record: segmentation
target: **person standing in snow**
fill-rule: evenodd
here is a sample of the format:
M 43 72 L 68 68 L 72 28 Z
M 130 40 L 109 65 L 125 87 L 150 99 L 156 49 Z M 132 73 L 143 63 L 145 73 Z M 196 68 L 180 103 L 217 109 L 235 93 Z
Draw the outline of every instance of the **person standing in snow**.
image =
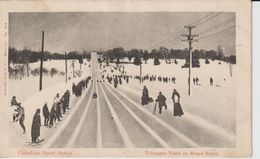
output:
M 42 110 L 44 118 L 44 126 L 48 126 L 50 115 L 50 114 L 46 101 L 45 103 Z
M 158 101 L 159 105 L 159 114 L 161 114 L 162 108 L 164 105 L 166 110 L 167 110 L 166 98 L 160 91 L 159 94 L 156 100 L 157 103 Z
M 72 88 L 72 94 L 75 94 L 76 96 L 76 92 L 77 86 L 74 84 L 76 83 L 73 83 Z
M 50 128 L 53 127 L 54 122 L 56 122 L 57 117 L 56 113 L 57 115 L 56 110 L 54 105 L 53 105 L 50 112 L 50 121 L 49 126 Z
M 26 130 L 24 124 L 25 117 L 24 108 L 20 105 L 22 104 L 20 104 L 17 109 L 18 115 L 17 119 L 15 120 L 18 121 L 19 121 L 19 123 L 23 130 L 23 133 L 26 133 Z
M 57 117 L 59 122 L 60 121 L 61 113 L 61 108 L 60 103 L 61 105 L 60 101 L 60 97 L 58 92 L 54 98 L 53 103 L 56 114 L 56 119 Z
M 66 109 L 69 110 L 69 106 L 70 96 L 70 92 L 71 91 L 67 90 L 64 97 Z
M 62 107 L 62 113 L 65 114 L 66 112 L 66 105 L 65 100 L 66 92 L 65 92 L 61 99 Z
M 17 110 L 16 112 L 17 108 L 22 104 L 20 102 L 19 104 L 16 100 L 16 98 L 17 97 L 13 96 L 11 102 L 11 107 L 13 110 L 13 121 L 14 123 L 18 115 Z
M 199 82 L 199 78 L 197 76 L 196 79 L 196 85 L 200 85 L 197 83 Z
M 117 88 L 118 82 L 118 80 L 116 76 L 114 79 L 114 87 Z
M 119 79 L 119 84 L 122 85 L 122 80 L 120 76 Z
M 40 113 L 40 109 L 37 109 L 35 115 L 34 115 L 31 129 L 31 133 L 32 143 L 36 143 L 40 141 L 39 140 L 38 138 L 40 135 L 41 120 Z
M 213 79 L 214 78 L 210 77 L 210 86 L 213 86 Z
M 60 102 L 58 102 L 56 109 L 57 107 L 57 114 L 58 120 L 59 122 L 61 117 L 62 119 L 62 112 L 61 114 L 62 110 L 62 103 Z
M 142 103 L 141 101 L 142 105 L 147 105 L 149 102 L 149 94 L 148 90 L 146 86 L 145 87 L 144 85 L 141 99 Z
M 174 110 L 173 115 L 176 116 L 182 116 L 184 114 L 182 108 L 180 104 L 180 96 L 176 89 L 175 88 L 172 95 L 172 99 L 174 104 Z
M 54 98 L 53 103 L 57 105 L 60 101 L 60 97 L 58 92 Z

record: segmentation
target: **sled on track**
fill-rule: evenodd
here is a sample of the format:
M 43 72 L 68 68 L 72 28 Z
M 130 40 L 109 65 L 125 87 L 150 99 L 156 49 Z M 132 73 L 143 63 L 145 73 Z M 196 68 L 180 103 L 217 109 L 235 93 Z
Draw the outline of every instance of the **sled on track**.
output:
M 98 93 L 94 92 L 92 97 L 95 98 L 97 98 L 97 94 Z

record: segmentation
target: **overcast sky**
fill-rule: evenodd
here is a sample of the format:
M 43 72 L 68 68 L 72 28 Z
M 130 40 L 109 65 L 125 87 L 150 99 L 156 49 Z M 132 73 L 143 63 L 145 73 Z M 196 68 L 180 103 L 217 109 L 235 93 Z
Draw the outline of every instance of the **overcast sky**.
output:
M 185 25 L 195 22 L 209 14 L 209 12 L 154 12 L 150 13 L 144 12 L 135 13 L 129 12 L 87 12 L 83 13 L 9 13 L 9 45 L 18 49 L 22 49 L 25 47 L 37 51 L 41 49 L 41 33 L 43 29 L 45 32 L 45 50 L 52 52 L 57 52 L 62 53 L 66 51 L 81 51 L 84 49 L 88 51 L 93 51 L 102 49 L 105 50 L 117 47 L 122 47 L 128 50 L 134 48 L 143 49 L 147 49 L 175 34 L 177 32 L 184 28 Z M 224 48 L 224 52 L 226 55 L 235 54 L 235 27 L 205 39 L 203 39 L 198 42 L 194 43 L 194 49 L 216 49 L 219 44 Z M 195 34 L 219 24 L 234 16 L 234 13 L 223 13 L 197 26 L 193 31 Z M 164 45 L 168 48 L 183 49 L 188 47 L 188 43 L 177 40 Z M 234 25 L 236 21 L 234 21 L 214 30 L 198 36 L 203 37 L 214 34 Z M 216 14 L 218 13 L 212 13 L 212 15 Z

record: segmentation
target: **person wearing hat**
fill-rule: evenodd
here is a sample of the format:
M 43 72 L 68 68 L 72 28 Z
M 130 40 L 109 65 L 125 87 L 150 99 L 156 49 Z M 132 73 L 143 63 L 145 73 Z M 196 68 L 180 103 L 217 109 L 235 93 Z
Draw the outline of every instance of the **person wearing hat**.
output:
M 32 143 L 34 144 L 40 141 L 39 140 L 38 138 L 40 135 L 41 120 L 40 113 L 40 109 L 37 109 L 35 115 L 34 115 L 31 129 L 31 133 Z
M 147 105 L 149 102 L 149 94 L 148 90 L 146 86 L 144 86 L 143 89 L 141 100 L 142 105 Z
M 58 103 L 59 101 L 60 103 L 60 97 L 58 92 L 54 98 L 53 103 L 57 105 Z
M 166 97 L 161 93 L 163 92 L 159 92 L 159 94 L 156 100 L 157 103 L 158 101 L 159 107 L 159 114 L 161 114 L 162 108 L 164 105 L 166 110 L 167 110 Z
M 44 126 L 48 126 L 50 114 L 47 104 L 47 103 L 46 101 L 42 109 L 43 114 L 44 118 Z
M 18 103 L 16 100 L 16 98 L 17 97 L 13 96 L 11 102 L 11 107 L 13 110 L 13 121 L 14 123 L 18 115 L 17 109 L 21 104 L 22 103 Z
M 182 108 L 180 104 L 180 96 L 176 89 L 173 90 L 172 99 L 174 104 L 174 108 L 173 115 L 176 116 L 180 116 L 180 117 L 184 114 Z

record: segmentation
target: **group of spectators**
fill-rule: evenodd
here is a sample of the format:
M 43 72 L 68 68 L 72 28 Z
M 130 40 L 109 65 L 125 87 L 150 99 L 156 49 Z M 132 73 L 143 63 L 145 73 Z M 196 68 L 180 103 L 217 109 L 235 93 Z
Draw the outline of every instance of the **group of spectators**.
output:
M 114 75 L 110 76 L 108 74 L 106 78 L 109 83 L 112 84 L 112 82 L 113 82 L 115 89 L 119 83 L 121 85 L 122 84 L 122 80 L 125 80 L 126 83 L 129 83 L 129 78 L 132 78 L 132 75 L 131 77 L 127 75 Z
M 47 104 L 48 103 L 45 103 L 42 110 L 43 110 L 44 123 L 44 127 L 45 126 L 51 127 L 50 128 L 54 126 L 54 124 L 58 124 L 58 122 L 60 122 L 63 117 L 63 116 L 70 108 L 69 109 L 70 91 L 68 90 L 62 95 L 61 99 L 59 93 L 57 93 L 53 100 L 53 104 L 51 110 L 49 111 Z
M 72 89 L 72 93 L 76 95 L 77 97 L 81 96 L 83 90 L 88 87 L 88 84 L 91 79 L 91 78 L 89 75 L 87 78 L 80 81 L 77 85 L 74 83 L 73 82 Z
M 44 126 L 51 128 L 57 125 L 62 119 L 66 112 L 70 109 L 69 105 L 70 99 L 70 91 L 67 89 L 61 97 L 59 93 L 55 95 L 51 109 L 49 110 L 48 104 L 49 103 L 45 102 L 42 108 L 42 112 L 44 119 Z M 11 100 L 11 107 L 13 111 L 13 116 L 12 114 L 13 121 L 14 123 L 19 121 L 19 124 L 23 130 L 23 133 L 26 133 L 26 129 L 24 124 L 25 116 L 25 112 L 24 108 L 21 103 L 17 102 L 16 98 L 14 95 Z M 31 130 L 31 134 L 32 144 L 35 144 L 42 141 L 40 139 L 39 141 L 41 122 L 41 109 L 37 108 L 33 118 Z M 91 77 L 90 76 L 83 80 L 81 80 L 76 86 L 73 82 L 72 91 L 77 97 L 81 95 L 83 89 L 87 88 L 88 83 L 91 79 Z
M 180 117 L 185 114 L 184 113 L 181 106 L 180 101 L 180 94 L 176 91 L 178 90 L 174 89 L 172 94 L 173 106 L 173 116 L 178 116 Z M 159 113 L 160 114 L 162 113 L 162 109 L 164 106 L 165 110 L 167 110 L 166 97 L 161 93 L 163 92 L 159 92 L 159 94 L 156 99 L 155 108 L 154 106 L 153 114 L 157 113 L 156 112 L 157 106 L 158 103 Z M 149 95 L 149 92 L 146 86 L 144 86 L 143 89 L 142 93 L 141 102 L 142 105 L 146 105 L 154 101 L 153 100 Z
M 197 77 L 195 78 L 193 78 L 193 84 L 195 85 L 199 85 L 199 78 Z
M 142 82 L 147 80 L 148 81 L 152 81 L 150 82 L 155 81 L 157 81 L 166 83 L 171 82 L 175 84 L 176 82 L 176 78 L 174 77 L 166 77 L 158 76 L 157 78 L 157 75 L 148 75 L 148 74 L 142 77 Z M 135 75 L 137 76 L 134 76 L 134 79 L 140 80 L 140 76 L 139 75 Z

